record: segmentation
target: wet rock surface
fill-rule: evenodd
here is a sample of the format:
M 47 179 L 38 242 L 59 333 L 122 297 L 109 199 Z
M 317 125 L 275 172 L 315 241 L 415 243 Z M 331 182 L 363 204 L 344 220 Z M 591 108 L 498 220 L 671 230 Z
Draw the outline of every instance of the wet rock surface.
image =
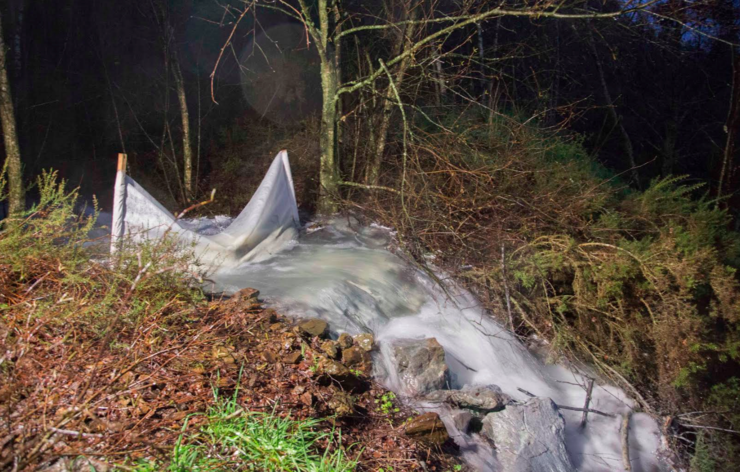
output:
M 395 340 L 391 342 L 391 348 L 392 362 L 395 364 L 404 394 L 412 396 L 424 395 L 435 390 L 440 390 L 445 387 L 448 374 L 448 368 L 445 362 L 445 353 L 443 348 L 434 337 L 420 340 L 404 339 Z
M 323 337 L 327 333 L 328 327 L 328 323 L 322 319 L 316 318 L 310 318 L 299 322 L 298 327 L 303 334 L 312 337 Z
M 354 336 L 353 343 L 358 346 L 365 351 L 369 352 L 373 350 L 374 346 L 374 336 L 369 333 L 365 333 Z
M 332 341 L 325 341 L 321 346 L 321 350 L 330 358 L 334 359 L 338 358 L 340 350 L 338 342 Z
M 482 386 L 469 386 L 467 385 L 460 390 L 439 390 L 429 393 L 426 397 L 427 401 L 438 402 L 444 402 L 456 407 L 471 410 L 478 414 L 484 414 L 502 409 L 512 401 L 510 397 L 502 392 L 500 388 L 494 385 Z
M 338 336 L 337 342 L 340 348 L 345 349 L 351 347 L 353 344 L 353 337 L 346 333 L 343 333 Z
M 505 472 L 569 472 L 575 470 L 565 449 L 564 436 L 565 423 L 555 404 L 549 398 L 534 398 L 524 404 L 507 406 L 504 410 L 488 414 L 484 419 L 481 434 L 492 440 L 496 448 L 496 456 Z

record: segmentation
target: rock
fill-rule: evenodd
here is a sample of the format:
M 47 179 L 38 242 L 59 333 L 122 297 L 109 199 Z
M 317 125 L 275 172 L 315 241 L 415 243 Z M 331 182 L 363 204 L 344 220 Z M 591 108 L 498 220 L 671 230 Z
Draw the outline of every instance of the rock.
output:
M 421 415 L 410 420 L 405 429 L 405 434 L 410 437 L 426 444 L 435 445 L 439 445 L 445 442 L 449 437 L 448 433 L 444 424 L 437 413 L 430 412 Z
M 507 406 L 503 411 L 488 414 L 484 419 L 481 433 L 493 441 L 496 447 L 496 454 L 503 470 L 510 472 L 565 472 L 574 470 L 564 445 L 564 433 L 565 423 L 554 403 L 549 398 L 534 398 L 524 404 Z
M 328 340 L 321 344 L 321 349 L 329 358 L 336 359 L 339 355 L 339 344 L 335 341 Z
M 337 342 L 342 349 L 350 348 L 353 344 L 353 339 L 350 335 L 346 333 L 343 333 L 339 335 Z
M 293 351 L 284 356 L 283 361 L 287 364 L 291 365 L 299 363 L 302 357 L 302 354 L 298 351 Z
M 366 374 L 372 373 L 372 360 L 369 352 L 366 351 L 357 346 L 353 346 L 342 351 L 342 363 L 346 366 L 354 370 L 358 370 Z
M 392 341 L 391 345 L 392 361 L 395 365 L 401 385 L 404 394 L 414 396 L 423 395 L 434 390 L 439 390 L 445 388 L 448 368 L 445 362 L 445 352 L 441 345 L 433 338 L 419 340 L 404 339 Z
M 326 321 L 316 318 L 312 318 L 301 321 L 298 326 L 301 332 L 311 337 L 323 337 L 328 329 L 328 324 Z
M 322 356 L 318 363 L 317 371 L 321 376 L 320 378 L 323 383 L 333 385 L 340 385 L 343 389 L 355 391 L 364 387 L 365 383 L 355 375 L 344 365 L 339 362 Z
M 426 396 L 427 400 L 435 402 L 445 402 L 457 407 L 472 410 L 475 412 L 484 414 L 503 409 L 507 404 L 511 403 L 511 398 L 502 392 L 499 387 L 494 385 L 484 386 L 469 386 L 467 385 L 460 390 L 440 390 L 432 392 Z
M 455 428 L 456 428 L 463 433 L 469 433 L 469 429 L 471 421 L 474 417 L 474 415 L 468 411 L 460 411 L 453 414 L 452 417 L 454 424 Z
M 354 336 L 354 343 L 364 350 L 368 352 L 372 351 L 374 344 L 374 336 L 369 333 L 365 333 Z
M 317 371 L 321 374 L 327 375 L 333 377 L 343 377 L 351 375 L 348 368 L 342 364 L 336 361 L 329 359 L 325 357 L 321 357 L 318 363 Z
M 341 417 L 346 416 L 351 416 L 354 412 L 354 402 L 352 398 L 348 393 L 341 391 L 335 391 L 334 394 L 327 404 L 327 405 L 336 415 Z
M 370 357 L 368 353 L 357 346 L 353 346 L 349 348 L 342 351 L 342 363 L 349 367 L 356 366 L 370 361 Z
M 230 301 L 236 303 L 240 303 L 253 300 L 257 301 L 260 293 L 258 290 L 251 288 L 245 288 L 238 291 L 231 296 Z
M 39 472 L 85 472 L 95 470 L 95 471 L 106 472 L 113 470 L 111 466 L 106 463 L 96 459 L 82 456 L 80 456 L 73 459 L 69 458 L 61 458 L 52 465 L 38 468 Z

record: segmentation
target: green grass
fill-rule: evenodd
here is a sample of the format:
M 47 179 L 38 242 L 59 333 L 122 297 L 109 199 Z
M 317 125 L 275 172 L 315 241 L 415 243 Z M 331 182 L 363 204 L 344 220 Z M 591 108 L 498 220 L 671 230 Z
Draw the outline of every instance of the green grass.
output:
M 199 471 L 221 471 L 242 470 L 327 472 L 354 471 L 358 460 L 351 459 L 341 444 L 341 434 L 336 430 L 323 431 L 319 424 L 323 421 L 317 419 L 295 420 L 278 416 L 275 412 L 268 413 L 243 411 L 234 399 L 224 400 L 216 398 L 216 404 L 207 411 L 208 422 L 196 433 L 191 435 L 182 434 L 173 449 L 168 464 L 153 462 L 141 462 L 133 470 L 140 472 L 166 470 L 172 472 Z

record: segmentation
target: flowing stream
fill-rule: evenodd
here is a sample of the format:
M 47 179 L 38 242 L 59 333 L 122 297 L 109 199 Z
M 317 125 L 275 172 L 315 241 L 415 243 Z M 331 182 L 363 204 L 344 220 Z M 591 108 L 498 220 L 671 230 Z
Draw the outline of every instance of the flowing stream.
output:
M 382 354 L 384 342 L 398 338 L 436 338 L 444 348 L 450 373 L 450 388 L 460 388 L 465 385 L 496 385 L 518 402 L 529 399 L 519 388 L 541 397 L 548 397 L 560 405 L 582 407 L 586 398 L 585 379 L 564 365 L 544 363 L 480 308 L 474 296 L 448 280 L 448 296 L 427 275 L 387 250 L 392 241 L 392 231 L 379 227 L 359 227 L 341 219 L 305 227 L 299 240 L 289 247 L 260 261 L 226 271 L 220 270 L 209 288 L 216 292 L 232 292 L 245 287 L 257 288 L 267 302 L 287 314 L 299 317 L 319 317 L 328 321 L 333 334 L 372 332 L 381 346 L 381 354 L 376 355 L 377 377 L 391 390 L 400 391 L 400 386 L 394 381 L 393 368 Z M 560 410 L 566 422 L 566 446 L 574 466 L 583 471 L 624 471 L 620 436 L 621 416 L 635 404 L 621 389 L 596 382 L 590 408 L 617 415 L 613 418 L 590 414 L 585 428 L 579 428 L 582 412 Z M 647 414 L 635 413 L 630 422 L 630 454 L 633 470 L 646 472 L 666 469 L 658 461 L 661 439 L 657 423 Z M 416 409 L 429 409 L 439 412 L 462 451 L 466 461 L 477 470 L 500 470 L 489 444 L 474 435 L 467 435 L 455 429 L 450 417 L 452 411 L 446 407 L 415 402 Z

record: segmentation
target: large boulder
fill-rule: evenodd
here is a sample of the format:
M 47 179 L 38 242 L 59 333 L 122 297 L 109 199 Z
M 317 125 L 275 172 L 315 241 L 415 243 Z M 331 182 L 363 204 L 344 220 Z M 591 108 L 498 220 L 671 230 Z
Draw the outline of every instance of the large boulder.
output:
M 487 414 L 483 421 L 482 434 L 494 442 L 497 458 L 503 470 L 509 472 L 568 472 L 574 470 L 564 444 L 564 433 L 565 423 L 555 404 L 549 398 L 534 398 L 524 404 L 507 406 L 503 411 Z
M 426 396 L 426 399 L 433 402 L 446 403 L 456 407 L 471 410 L 478 414 L 485 414 L 503 409 L 508 404 L 512 401 L 510 397 L 502 392 L 500 388 L 494 385 L 480 386 L 472 386 L 466 385 L 460 390 L 440 390 L 432 392 Z
M 400 339 L 391 342 L 391 354 L 392 360 L 398 374 L 398 379 L 401 384 L 402 393 L 412 396 L 424 395 L 432 391 L 443 389 L 446 385 L 448 370 L 445 360 L 445 353 L 443 348 L 434 337 L 420 340 Z

